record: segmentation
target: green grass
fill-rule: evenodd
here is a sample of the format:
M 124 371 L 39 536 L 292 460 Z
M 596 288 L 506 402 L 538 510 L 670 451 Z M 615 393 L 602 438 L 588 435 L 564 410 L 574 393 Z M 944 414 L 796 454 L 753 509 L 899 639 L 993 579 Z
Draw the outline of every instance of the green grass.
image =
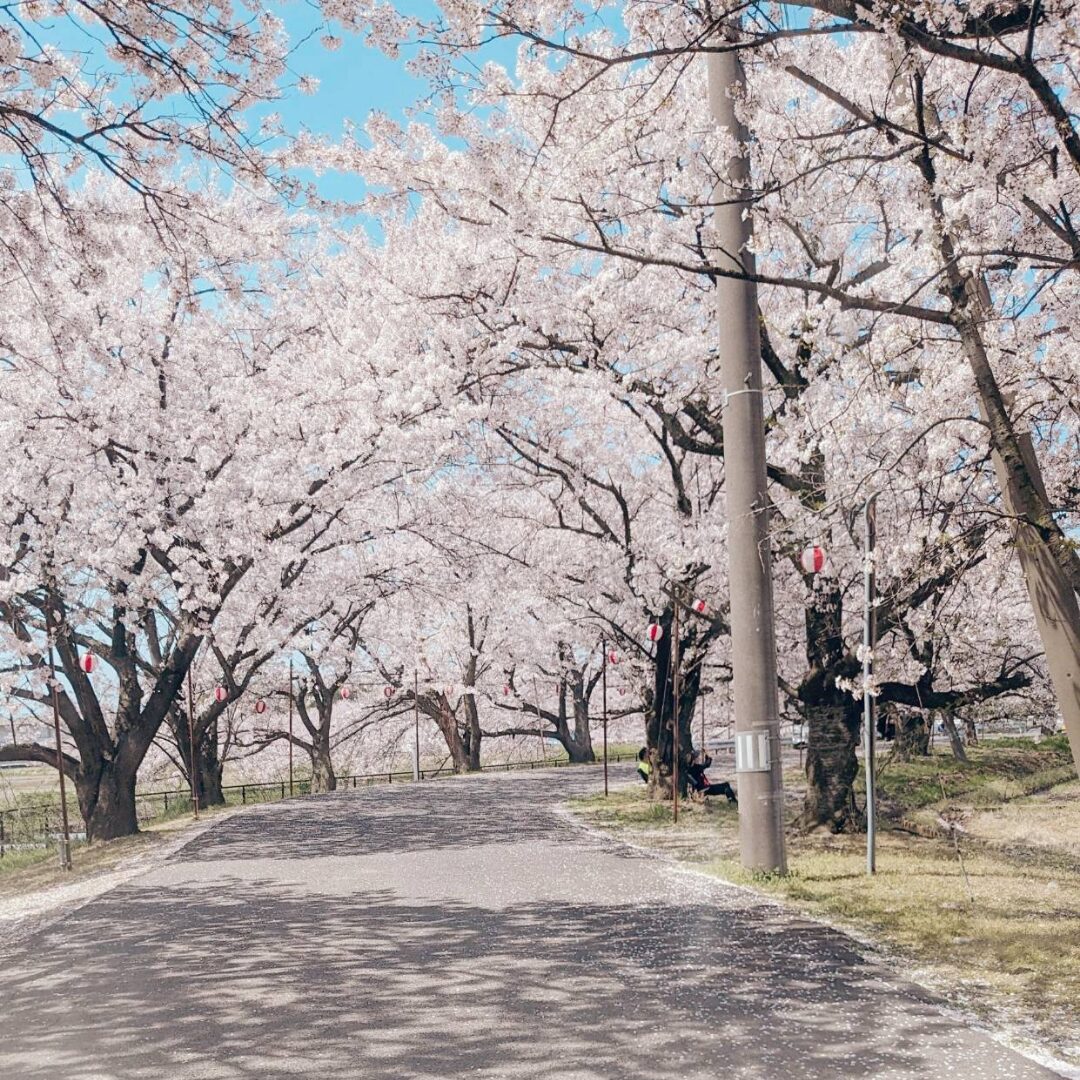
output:
M 947 749 L 938 748 L 927 757 L 905 762 L 887 757 L 880 762 L 877 772 L 879 807 L 885 817 L 898 821 L 910 816 L 921 819 L 920 811 L 938 806 L 943 800 L 960 802 L 968 806 L 992 806 L 1066 782 L 1076 776 L 1067 741 L 1061 735 L 1036 744 L 1029 740 L 1002 740 L 967 748 L 969 762 L 958 762 Z M 864 789 L 861 774 L 855 788 L 861 797 Z
M 4 857 L 0 859 L 0 876 L 17 872 L 52 861 L 58 862 L 59 858 L 58 849 L 54 846 L 14 851 L 6 851 Z

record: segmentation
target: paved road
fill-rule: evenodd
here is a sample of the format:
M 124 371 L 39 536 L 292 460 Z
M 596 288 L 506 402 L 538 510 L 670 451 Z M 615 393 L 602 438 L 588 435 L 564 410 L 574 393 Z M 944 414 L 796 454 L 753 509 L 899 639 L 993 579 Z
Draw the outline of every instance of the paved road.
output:
M 598 784 L 595 770 L 559 771 L 375 789 L 264 806 L 222 822 L 157 868 L 82 907 L 6 956 L 0 980 L 0 1077 L 10 1080 L 237 1080 L 316 1076 L 388 1080 L 449 1080 L 460 1077 L 550 1080 L 879 1077 L 1037 1078 L 1054 1075 L 946 1016 L 926 994 L 858 958 L 841 936 L 749 899 L 747 895 L 583 832 L 557 815 L 557 800 Z

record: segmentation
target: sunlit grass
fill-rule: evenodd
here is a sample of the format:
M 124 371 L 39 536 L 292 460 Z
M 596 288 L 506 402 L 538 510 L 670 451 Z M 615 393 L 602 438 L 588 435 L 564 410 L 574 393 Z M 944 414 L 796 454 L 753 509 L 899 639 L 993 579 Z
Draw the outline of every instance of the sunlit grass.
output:
M 886 756 L 879 760 L 877 771 L 879 797 L 885 813 L 908 814 L 946 799 L 960 799 L 969 805 L 997 805 L 1074 778 L 1076 774 L 1065 736 L 1055 736 L 1036 744 L 1030 740 L 1006 739 L 998 740 L 967 748 L 969 762 L 958 762 L 946 748 L 938 748 L 929 756 L 905 762 Z M 861 775 L 856 785 L 859 792 L 863 790 Z
M 59 857 L 57 849 L 51 846 L 21 850 L 7 850 L 0 860 L 0 875 L 12 874 L 30 867 L 51 862 L 57 862 Z

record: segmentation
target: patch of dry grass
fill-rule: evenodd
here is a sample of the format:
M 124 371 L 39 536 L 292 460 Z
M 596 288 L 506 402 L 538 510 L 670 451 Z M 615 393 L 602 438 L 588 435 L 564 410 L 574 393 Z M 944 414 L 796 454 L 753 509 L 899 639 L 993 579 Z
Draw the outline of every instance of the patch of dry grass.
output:
M 0 861 L 0 905 L 6 897 L 20 896 L 57 885 L 81 880 L 115 868 L 128 857 L 145 850 L 160 839 L 154 832 L 142 832 L 133 836 L 96 844 L 74 846 L 72 852 L 73 869 L 69 872 L 60 868 L 58 851 L 55 847 L 12 853 Z
M 150 824 L 135 835 L 89 845 L 79 844 L 72 848 L 72 871 L 61 870 L 57 848 L 11 853 L 0 861 L 0 904 L 8 897 L 21 896 L 57 885 L 75 882 L 113 870 L 131 858 L 149 851 L 194 822 L 190 814 Z M 214 807 L 203 811 L 201 817 L 205 819 L 234 808 Z
M 1071 781 L 1026 799 L 1003 804 L 997 807 L 972 811 L 966 824 L 967 831 L 974 837 L 996 847 L 1015 850 L 1030 848 L 1057 854 L 1080 862 L 1080 781 Z
M 0 771 L 0 809 L 18 806 L 24 798 L 42 795 L 55 799 L 58 788 L 57 772 L 51 766 L 35 764 L 17 768 L 5 768 Z

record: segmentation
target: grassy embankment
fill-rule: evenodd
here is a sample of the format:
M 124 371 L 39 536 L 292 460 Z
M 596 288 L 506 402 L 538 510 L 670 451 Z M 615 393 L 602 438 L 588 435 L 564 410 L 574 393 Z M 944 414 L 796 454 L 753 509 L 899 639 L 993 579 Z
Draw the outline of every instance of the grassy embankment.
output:
M 134 858 L 147 854 L 193 824 L 191 813 L 174 812 L 171 807 L 169 814 L 142 826 L 138 834 L 102 843 L 73 845 L 72 871 L 64 871 L 59 866 L 58 851 L 56 847 L 10 852 L 0 861 L 0 911 L 4 909 L 5 901 L 59 885 L 67 885 L 98 876 L 126 865 Z M 228 807 L 214 807 L 202 812 L 203 821 L 226 811 Z
M 912 764 L 885 760 L 879 778 L 881 817 L 876 876 L 865 873 L 865 836 L 804 835 L 789 829 L 789 875 L 785 878 L 749 875 L 739 866 L 736 813 L 721 799 L 713 805 L 685 804 L 677 827 L 672 825 L 670 804 L 650 803 L 640 787 L 620 788 L 606 802 L 602 796 L 575 800 L 571 808 L 584 821 L 638 844 L 658 849 L 699 869 L 777 897 L 799 910 L 853 931 L 911 962 L 925 979 L 954 1000 L 985 1015 L 996 1014 L 1032 1024 L 1063 1058 L 1080 1063 L 1080 788 L 1063 736 L 1035 744 L 1025 740 L 1003 740 L 969 749 L 970 762 L 958 763 L 946 751 Z M 794 769 L 786 776 L 790 820 L 797 814 L 805 779 Z

